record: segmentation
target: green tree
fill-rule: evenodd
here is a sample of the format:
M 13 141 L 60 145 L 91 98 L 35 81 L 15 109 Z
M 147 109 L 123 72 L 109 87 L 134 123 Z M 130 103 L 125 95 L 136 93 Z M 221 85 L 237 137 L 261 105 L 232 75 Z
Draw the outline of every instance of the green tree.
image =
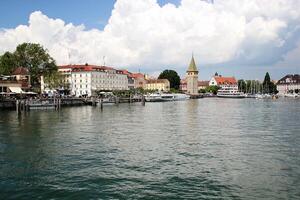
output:
M 180 85 L 180 78 L 177 73 L 176 71 L 172 70 L 164 70 L 159 76 L 158 78 L 161 79 L 168 79 L 170 83 L 170 88 L 174 88 L 174 89 L 178 90 Z
M 57 87 L 64 86 L 62 82 L 63 77 L 62 76 L 58 71 L 55 71 L 51 73 L 47 73 L 44 77 L 44 81 L 47 86 L 52 89 L 59 88 Z
M 179 90 L 174 88 L 171 88 L 170 91 L 170 93 L 179 93 Z
M 263 84 L 263 93 L 277 93 L 276 85 L 272 82 L 271 83 L 271 79 L 269 73 L 267 72 L 264 79 Z
M 21 66 L 27 68 L 28 68 L 29 71 L 31 76 L 31 80 L 33 87 L 39 87 L 40 83 L 40 76 L 42 75 L 46 77 L 51 78 L 52 77 L 56 79 L 56 77 L 51 75 L 57 72 L 57 67 L 55 63 L 55 60 L 48 54 L 47 50 L 43 48 L 40 44 L 28 43 L 24 43 L 19 45 L 18 45 L 14 54 L 16 60 L 17 66 Z
M 197 92 L 202 93 L 206 93 L 206 90 L 205 89 L 201 89 Z
M 268 72 L 267 72 L 264 78 L 263 85 L 263 93 L 270 93 L 270 85 L 271 81 L 270 80 L 270 76 Z
M 215 94 L 215 96 L 220 88 L 219 86 L 209 86 L 206 88 L 206 92 Z
M 244 92 L 246 92 L 247 87 L 246 83 L 243 79 L 239 79 L 241 80 L 238 80 L 238 87 L 239 91 Z
M 16 60 L 14 54 L 13 54 L 9 52 L 5 52 L 1 57 L 0 55 L 0 74 L 6 75 L 10 75 L 15 69 L 17 66 Z

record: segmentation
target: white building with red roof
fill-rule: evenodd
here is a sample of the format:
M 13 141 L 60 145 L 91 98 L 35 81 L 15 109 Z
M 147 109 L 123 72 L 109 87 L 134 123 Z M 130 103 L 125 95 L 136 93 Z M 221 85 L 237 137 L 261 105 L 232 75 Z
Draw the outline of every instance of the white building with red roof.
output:
M 238 84 L 235 78 L 233 77 L 224 77 L 220 75 L 216 75 L 218 76 L 213 76 L 209 82 L 209 86 L 218 86 L 223 89 L 226 88 L 230 88 L 238 90 Z
M 96 91 L 103 91 L 124 90 L 128 90 L 128 81 L 127 74 L 124 74 L 123 71 L 114 69 L 115 68 L 104 66 L 99 66 L 86 64 L 84 65 L 69 65 L 59 66 L 59 70 L 64 77 L 64 82 L 70 85 L 70 90 L 72 95 L 79 96 L 85 95 L 90 96 L 94 95 Z

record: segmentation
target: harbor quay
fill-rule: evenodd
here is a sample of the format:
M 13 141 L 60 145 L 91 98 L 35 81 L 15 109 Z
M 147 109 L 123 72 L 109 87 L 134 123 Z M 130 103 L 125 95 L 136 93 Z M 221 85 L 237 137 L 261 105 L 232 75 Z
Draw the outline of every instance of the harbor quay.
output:
M 0 98 L 0 109 L 6 109 L 20 111 L 26 111 L 38 109 L 42 109 L 46 110 L 51 109 L 59 110 L 61 107 L 78 106 L 95 106 L 100 105 L 101 107 L 106 104 L 132 103 L 139 102 L 143 103 L 144 99 L 142 96 L 128 97 L 130 98 L 113 96 L 109 98 L 89 97 L 90 98 L 77 97 L 62 97 L 40 98 L 24 98 L 20 99 L 16 98 Z

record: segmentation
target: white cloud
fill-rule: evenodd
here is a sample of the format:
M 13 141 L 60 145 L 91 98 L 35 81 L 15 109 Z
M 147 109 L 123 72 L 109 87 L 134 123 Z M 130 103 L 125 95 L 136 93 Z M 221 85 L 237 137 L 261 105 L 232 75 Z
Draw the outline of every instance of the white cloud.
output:
M 86 63 L 103 64 L 103 55 L 107 64 L 119 67 L 142 67 L 143 70 L 156 71 L 166 66 L 177 68 L 185 68 L 189 61 L 192 52 L 194 52 L 199 65 L 224 63 L 231 62 L 260 63 L 263 58 L 265 63 L 275 63 L 295 48 L 293 40 L 300 38 L 299 30 L 297 26 L 300 22 L 300 1 L 296 0 L 215 0 L 215 5 L 199 0 L 182 0 L 179 6 L 168 4 L 162 7 L 154 0 L 145 0 L 141 1 L 131 0 L 117 0 L 108 23 L 103 30 L 93 29 L 87 31 L 83 25 L 78 26 L 67 24 L 59 19 L 52 19 L 37 11 L 30 15 L 28 25 L 21 25 L 13 29 L 6 29 L 0 30 L 0 54 L 8 50 L 12 51 L 21 42 L 38 42 L 48 49 L 51 55 L 56 59 L 58 64 L 77 63 Z

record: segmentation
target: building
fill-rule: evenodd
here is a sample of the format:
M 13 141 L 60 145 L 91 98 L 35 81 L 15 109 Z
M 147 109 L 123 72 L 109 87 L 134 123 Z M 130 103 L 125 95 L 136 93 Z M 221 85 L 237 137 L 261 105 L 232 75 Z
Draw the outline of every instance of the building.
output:
M 23 83 L 21 83 L 14 78 L 15 77 L 9 76 L 0 76 L 0 92 L 1 94 L 6 93 L 18 93 L 16 94 L 22 93 L 22 88 L 21 90 L 22 84 Z
M 147 82 L 145 78 L 145 75 L 141 73 L 132 73 L 132 77 L 134 78 L 134 88 L 145 88 L 145 86 Z
M 17 67 L 12 74 L 12 76 L 14 76 L 17 81 L 20 81 L 24 83 L 23 89 L 27 89 L 31 86 L 30 83 L 31 79 L 30 74 L 28 69 L 23 67 Z
M 198 81 L 198 91 L 201 90 L 205 90 L 209 85 L 209 81 Z
M 223 77 L 220 75 L 216 76 L 213 76 L 209 82 L 209 86 L 218 86 L 223 89 L 230 88 L 236 90 L 238 90 L 238 84 L 235 78 L 233 77 Z
M 145 85 L 144 89 L 149 90 L 167 91 L 166 92 L 170 91 L 170 83 L 168 79 L 151 79 L 146 81 L 148 82 Z
M 124 73 L 123 74 L 127 75 L 128 81 L 128 89 L 134 89 L 135 87 L 135 79 L 133 73 L 132 73 L 127 70 L 120 70 Z
M 31 86 L 30 83 L 30 75 L 28 69 L 23 67 L 19 67 L 15 69 L 11 76 L 1 76 L 0 79 L 0 92 L 5 93 L 14 93 L 19 94 L 29 90 Z
M 59 66 L 59 71 L 63 76 L 63 80 L 65 83 L 70 85 L 71 94 L 76 96 L 80 96 L 84 95 L 89 96 L 95 95 L 95 92 L 100 91 L 126 90 L 128 90 L 128 79 L 127 75 L 122 72 L 121 70 L 117 70 L 113 68 L 104 66 L 100 66 L 92 65 L 84 64 L 86 65 L 71 65 Z
M 197 95 L 198 93 L 198 72 L 194 59 L 193 55 L 189 66 L 190 67 L 188 67 L 186 80 L 187 84 L 187 93 L 193 95 Z
M 185 92 L 187 92 L 187 84 L 186 77 L 185 79 L 181 79 L 179 89 L 180 87 L 180 91 Z M 209 81 L 198 81 L 198 91 L 202 89 L 206 89 L 209 85 Z
M 180 91 L 185 92 L 186 94 L 187 90 L 187 83 L 186 78 L 182 79 L 180 81 L 180 86 L 179 87 Z
M 298 74 L 290 75 L 292 74 L 290 74 L 285 76 L 278 81 L 276 85 L 277 85 L 277 89 L 279 94 L 285 94 L 291 92 L 295 92 L 295 90 L 298 90 L 299 93 L 300 87 L 300 75 Z

